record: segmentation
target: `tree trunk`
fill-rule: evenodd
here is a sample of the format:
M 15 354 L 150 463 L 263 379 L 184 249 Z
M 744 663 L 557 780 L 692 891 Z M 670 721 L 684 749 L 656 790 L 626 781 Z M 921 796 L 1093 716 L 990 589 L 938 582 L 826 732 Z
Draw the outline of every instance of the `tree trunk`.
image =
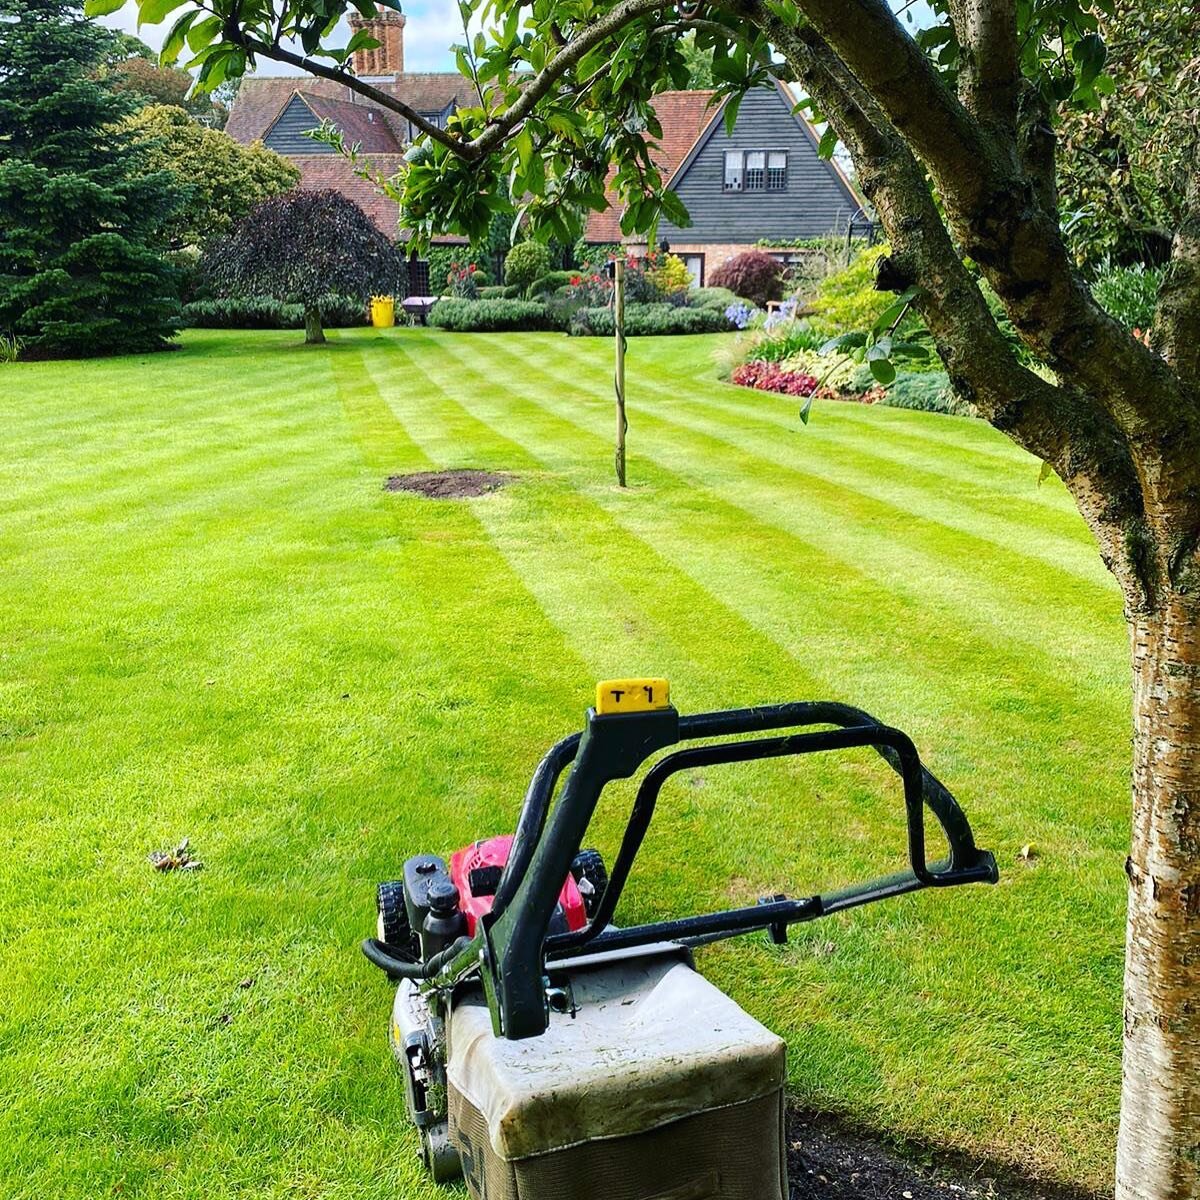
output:
M 1117 1162 L 1117 1200 L 1196 1200 L 1200 1195 L 1200 597 L 1171 591 L 1149 614 L 1131 620 L 1135 725 L 1133 788 L 1134 823 L 1131 853 L 1127 863 L 1129 882 L 1125 986 L 1123 1091 Z
M 324 344 L 326 340 L 321 323 L 321 315 L 318 308 L 306 308 L 304 316 L 305 326 L 305 345 L 311 345 Z

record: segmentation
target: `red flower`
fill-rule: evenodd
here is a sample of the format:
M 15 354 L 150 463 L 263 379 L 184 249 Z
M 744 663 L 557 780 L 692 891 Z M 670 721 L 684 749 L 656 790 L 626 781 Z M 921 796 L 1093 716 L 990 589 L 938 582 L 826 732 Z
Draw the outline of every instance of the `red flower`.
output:
M 583 281 L 580 275 L 577 274 L 572 276 L 569 281 L 571 286 L 577 286 Z
M 476 263 L 471 263 L 468 268 L 468 273 L 474 273 L 477 269 Z

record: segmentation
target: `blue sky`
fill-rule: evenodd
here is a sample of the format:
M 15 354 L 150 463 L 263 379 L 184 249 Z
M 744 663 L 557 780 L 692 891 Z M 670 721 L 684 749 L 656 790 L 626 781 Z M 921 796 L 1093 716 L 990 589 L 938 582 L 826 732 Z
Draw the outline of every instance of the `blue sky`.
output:
M 452 43 L 462 41 L 462 30 L 455 0 L 405 0 L 403 9 L 407 17 L 405 32 L 405 49 L 406 69 L 413 71 L 450 71 L 456 69 L 448 48 Z M 140 32 L 137 28 L 137 5 L 131 1 L 125 8 L 102 20 L 104 24 L 138 35 L 155 50 L 159 49 L 164 32 L 169 28 L 173 18 L 158 26 L 146 26 Z M 930 23 L 931 13 L 925 0 L 917 0 L 907 6 L 915 28 Z M 274 63 L 263 63 L 261 73 L 273 75 L 302 73 Z M 905 0 L 891 0 L 894 8 L 900 8 Z M 349 38 L 348 29 L 343 36 Z

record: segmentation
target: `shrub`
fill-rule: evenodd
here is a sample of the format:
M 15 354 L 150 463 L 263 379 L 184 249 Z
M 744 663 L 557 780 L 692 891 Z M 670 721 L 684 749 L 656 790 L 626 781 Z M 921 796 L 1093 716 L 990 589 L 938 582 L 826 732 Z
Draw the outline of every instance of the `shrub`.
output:
M 741 365 L 734 370 L 731 377 L 732 383 L 742 386 L 794 396 L 809 397 L 818 389 L 818 379 L 812 375 L 783 369 L 779 364 L 755 360 Z
M 888 251 L 886 244 L 863 251 L 844 269 L 830 274 L 820 282 L 810 303 L 814 324 L 831 335 L 870 328 L 879 316 L 896 298 L 890 293 L 876 290 L 874 286 L 876 264 Z
M 972 407 L 954 394 L 947 373 L 940 371 L 918 373 L 902 372 L 885 392 L 880 402 L 888 406 L 954 415 L 975 415 Z
M 0 365 L 15 362 L 19 359 L 23 348 L 23 339 L 16 335 L 0 333 Z
M 769 328 L 764 326 L 764 336 L 754 345 L 751 357 L 758 360 L 779 362 L 800 352 L 809 351 L 817 352 L 827 339 L 803 322 L 790 321 L 784 324 L 777 323 Z
M 475 301 L 450 298 L 440 300 L 432 309 L 428 318 L 429 324 L 455 332 L 498 332 L 543 330 L 549 328 L 545 306 L 537 302 L 505 299 L 482 299 Z
M 691 285 L 691 276 L 684 261 L 675 255 L 665 254 L 651 257 L 644 271 L 650 282 L 661 295 L 668 296 L 680 293 L 686 294 Z
M 478 289 L 478 295 L 479 299 L 498 299 L 505 298 L 509 289 L 503 286 L 495 285 L 483 286 Z
M 1125 267 L 1115 266 L 1107 262 L 1098 270 L 1092 289 L 1094 298 L 1108 313 L 1130 329 L 1147 329 L 1152 325 L 1159 292 L 1165 269 L 1161 267 L 1148 267 L 1140 263 Z
M 824 355 L 813 349 L 798 349 L 783 360 L 781 364 L 787 370 L 797 371 L 815 376 L 823 387 L 841 393 L 859 393 L 875 383 L 868 370 L 868 383 L 860 387 L 860 373 L 863 369 L 857 362 L 844 356 Z
M 713 309 L 683 308 L 664 303 L 651 304 L 628 304 L 625 313 L 625 336 L 675 335 L 728 331 L 730 325 L 724 314 Z M 612 336 L 614 332 L 614 318 L 611 308 L 580 308 L 570 320 L 569 333 L 578 336 Z
M 692 290 L 689 295 L 689 302 L 692 307 L 714 308 L 723 311 L 733 304 L 741 302 L 739 298 L 730 289 L 721 287 L 704 287 Z
M 302 327 L 304 322 L 304 311 L 302 305 L 285 303 L 270 297 L 248 295 L 248 297 L 211 299 L 194 301 L 184 306 L 183 317 L 188 326 L 201 328 L 224 329 L 294 329 Z
M 779 300 L 782 296 L 783 266 L 770 256 L 760 250 L 752 250 L 736 256 L 728 260 L 713 272 L 710 282 L 712 286 L 726 288 L 762 307 L 772 300 Z
M 579 277 L 579 272 L 562 270 L 563 271 L 549 271 L 534 282 L 530 289 L 531 294 L 552 293 L 571 284 L 573 280 Z
M 546 275 L 550 268 L 550 256 L 548 248 L 540 242 L 526 241 L 513 246 L 505 259 L 504 276 L 506 284 L 527 292 L 535 281 Z

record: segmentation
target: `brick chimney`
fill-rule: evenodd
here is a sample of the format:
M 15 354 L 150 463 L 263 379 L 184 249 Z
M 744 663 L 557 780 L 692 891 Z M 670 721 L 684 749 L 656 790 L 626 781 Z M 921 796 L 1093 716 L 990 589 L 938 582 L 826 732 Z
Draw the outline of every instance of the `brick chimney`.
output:
M 371 38 L 379 43 L 377 48 L 356 50 L 352 56 L 354 71 L 359 77 L 398 77 L 404 73 L 403 29 L 407 20 L 403 14 L 392 9 L 378 8 L 375 18 L 366 19 L 352 12 L 349 21 L 352 34 L 364 29 Z

